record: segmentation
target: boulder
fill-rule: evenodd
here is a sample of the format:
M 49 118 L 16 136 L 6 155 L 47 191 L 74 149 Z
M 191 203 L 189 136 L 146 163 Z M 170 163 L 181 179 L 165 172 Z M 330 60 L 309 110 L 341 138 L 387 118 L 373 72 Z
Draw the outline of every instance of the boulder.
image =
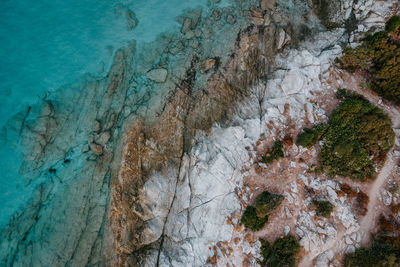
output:
M 297 70 L 292 70 L 287 73 L 287 74 L 283 80 L 281 86 L 282 89 L 286 95 L 296 94 L 300 92 L 303 88 L 304 82 L 302 74 Z
M 205 71 L 207 72 L 208 71 L 212 68 L 213 68 L 216 62 L 216 60 L 212 58 L 208 58 L 210 59 L 205 60 L 203 64 L 204 70 Z
M 147 74 L 147 78 L 155 82 L 160 83 L 164 83 L 166 80 L 168 73 L 169 72 L 165 69 L 161 68 L 160 69 L 156 69 L 150 70 Z
M 90 143 L 89 146 L 92 151 L 94 154 L 99 156 L 103 154 L 103 150 L 102 146 L 99 145 L 94 143 Z
M 261 3 L 261 8 L 265 10 L 269 9 L 270 10 L 274 9 L 276 2 L 275 0 L 262 0 Z

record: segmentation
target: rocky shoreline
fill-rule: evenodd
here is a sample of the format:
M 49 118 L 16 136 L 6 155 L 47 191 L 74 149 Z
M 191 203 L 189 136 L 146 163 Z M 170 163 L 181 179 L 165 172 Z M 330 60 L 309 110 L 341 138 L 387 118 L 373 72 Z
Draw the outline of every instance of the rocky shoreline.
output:
M 14 218 L 2 233 L 0 252 L 1 263 L 6 266 L 195 266 L 213 265 L 255 266 L 260 257 L 258 237 L 275 238 L 290 232 L 297 235 L 303 248 L 303 260 L 300 266 L 341 266 L 332 259 L 360 245 L 359 220 L 344 199 L 337 197 L 340 182 L 305 175 L 306 164 L 298 162 L 298 157 L 315 159 L 315 151 L 306 151 L 293 145 L 287 153 L 289 158 L 275 166 L 258 166 L 257 161 L 260 152 L 273 140 L 296 135 L 304 125 L 325 120 L 332 107 L 330 101 L 337 86 L 330 81 L 337 75 L 333 60 L 340 55 L 344 44 L 355 44 L 364 33 L 384 27 L 385 18 L 396 12 L 396 1 L 311 1 L 264 1 L 234 1 L 234 7 L 219 8 L 216 3 L 207 13 L 197 10 L 189 11 L 180 18 L 182 25 L 181 32 L 159 37 L 157 46 L 138 47 L 134 44 L 117 52 L 110 74 L 102 80 L 88 82 L 78 93 L 65 90 L 43 104 L 18 115 L 7 126 L 7 134 L 12 135 L 19 131 L 27 147 L 23 172 L 32 181 L 42 181 L 28 207 Z M 265 230 L 255 234 L 244 231 L 240 224 L 240 212 L 253 200 L 257 191 L 271 187 L 285 195 L 287 200 Z M 337 204 L 334 221 L 316 221 L 308 210 L 309 200 L 298 192 L 305 183 Z

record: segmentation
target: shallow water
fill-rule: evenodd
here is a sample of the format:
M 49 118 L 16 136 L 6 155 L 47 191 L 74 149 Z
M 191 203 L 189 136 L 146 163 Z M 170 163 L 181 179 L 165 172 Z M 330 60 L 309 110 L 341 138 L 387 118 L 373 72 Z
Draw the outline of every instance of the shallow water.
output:
M 76 84 L 83 80 L 86 74 L 95 77 L 101 77 L 108 73 L 115 51 L 120 48 L 127 45 L 129 41 L 135 40 L 142 44 L 154 41 L 159 34 L 179 29 L 180 25 L 176 19 L 186 8 L 207 7 L 207 0 L 194 0 L 188 1 L 178 0 L 166 1 L 160 0 L 110 1 L 78 0 L 64 1 L 58 0 L 50 1 L 46 0 L 29 1 L 5 0 L 0 3 L 0 64 L 2 68 L 0 75 L 0 97 L 3 101 L 0 107 L 0 128 L 12 117 L 12 115 L 30 106 L 41 102 L 44 95 L 51 94 L 63 85 Z M 22 158 L 18 141 L 19 136 L 15 136 L 16 140 L 9 140 L 3 143 L 0 152 L 0 200 L 2 204 L 0 210 L 0 226 L 4 225 L 13 213 L 29 199 L 35 184 L 39 184 L 41 180 L 37 180 L 27 186 L 29 182 L 19 174 Z M 134 29 L 129 27 L 127 15 L 130 11 L 134 12 L 138 22 Z M 73 88 L 82 88 L 77 85 Z M 227 4 L 222 1 L 221 5 Z

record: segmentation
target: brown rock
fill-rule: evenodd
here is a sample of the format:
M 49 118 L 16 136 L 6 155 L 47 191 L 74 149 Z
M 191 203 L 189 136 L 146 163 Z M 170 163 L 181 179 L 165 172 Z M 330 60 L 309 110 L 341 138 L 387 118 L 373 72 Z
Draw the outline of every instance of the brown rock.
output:
M 263 15 L 263 10 L 261 8 L 254 6 L 250 8 L 250 10 L 252 17 L 263 18 L 264 14 Z
M 275 6 L 276 0 L 262 0 L 261 3 L 261 8 L 264 10 L 268 10 L 266 9 L 272 10 Z
M 251 20 L 255 25 L 260 26 L 264 25 L 264 18 L 252 17 L 251 16 Z
M 212 58 L 205 60 L 204 63 L 204 69 L 206 72 L 210 70 L 212 68 L 213 68 L 216 62 L 216 60 Z
M 101 125 L 99 121 L 95 120 L 93 130 L 95 132 L 99 132 L 101 129 Z
M 91 150 L 92 150 L 94 154 L 99 156 L 103 154 L 103 150 L 102 146 L 99 145 L 94 143 L 90 143 L 89 146 Z
M 96 136 L 96 143 L 101 145 L 105 145 L 109 140 L 111 137 L 111 135 L 109 131 L 105 131 L 107 132 L 102 132 L 102 133 Z

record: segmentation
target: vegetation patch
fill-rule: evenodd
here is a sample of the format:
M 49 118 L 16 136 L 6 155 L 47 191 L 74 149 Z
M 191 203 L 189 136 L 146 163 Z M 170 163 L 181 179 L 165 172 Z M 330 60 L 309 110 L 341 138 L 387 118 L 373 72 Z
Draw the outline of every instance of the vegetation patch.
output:
M 266 240 L 260 239 L 261 245 L 261 253 L 264 259 L 258 263 L 264 267 L 292 267 L 296 266 L 297 257 L 300 251 L 300 245 L 296 238 L 290 235 L 285 237 L 277 239 L 272 245 Z
M 397 15 L 392 17 L 386 22 L 385 29 L 386 32 L 394 34 L 398 34 L 400 30 L 400 16 Z
M 284 157 L 283 145 L 282 144 L 280 141 L 275 141 L 275 142 L 272 148 L 269 149 L 262 157 L 262 162 L 265 163 L 270 163 L 279 158 Z
M 314 200 L 313 203 L 316 207 L 316 215 L 319 216 L 325 217 L 329 217 L 332 211 L 333 211 L 334 205 L 332 204 L 328 201 L 323 200 L 321 201 Z
M 247 228 L 252 230 L 253 231 L 257 231 L 263 228 L 263 227 L 268 221 L 268 216 L 264 217 L 258 217 L 256 212 L 256 208 L 253 206 L 248 206 L 244 212 L 242 216 L 241 223 Z
M 362 247 L 358 249 L 352 254 L 347 254 L 345 260 L 345 266 L 348 267 L 361 267 L 359 266 L 368 267 L 376 266 L 383 267 L 392 267 L 399 266 L 400 262 L 400 248 L 393 245 L 389 242 L 381 239 L 376 239 L 371 247 Z
M 392 129 L 392 124 L 388 115 L 383 111 L 375 106 L 358 94 L 349 92 L 341 88 L 338 92 L 338 98 L 343 99 L 342 103 L 333 111 L 327 125 L 319 124 L 312 129 L 305 129 L 299 136 L 297 142 L 299 145 L 310 146 L 320 140 L 324 141 L 319 157 L 321 168 L 331 176 L 339 175 L 351 178 L 355 180 L 366 180 L 375 178 L 375 163 L 384 161 L 387 153 L 394 144 L 395 134 Z
M 345 69 L 351 72 L 358 70 L 364 70 L 371 76 L 369 87 L 384 98 L 396 102 L 394 103 L 400 104 L 400 23 L 400 16 L 394 16 L 387 21 L 385 31 L 378 32 L 372 35 L 368 35 L 360 46 L 353 48 L 349 47 L 345 49 L 342 57 L 337 59 L 337 62 L 341 68 Z
M 311 128 L 304 128 L 302 133 L 298 136 L 296 143 L 298 145 L 305 147 L 310 147 L 316 143 L 320 140 L 322 136 L 326 131 L 328 127 L 326 124 L 318 124 Z
M 400 266 L 400 223 L 396 218 L 391 215 L 388 217 L 381 216 L 379 222 L 379 229 L 378 233 L 375 237 L 371 246 L 358 248 L 354 253 L 347 254 L 345 258 L 345 267 L 355 267 L 362 266 L 371 267 L 375 266 L 384 267 L 391 267 Z
M 268 221 L 268 217 L 272 211 L 273 211 L 280 205 L 284 198 L 281 194 L 275 194 L 265 191 L 257 196 L 255 200 L 255 206 L 249 205 L 244 212 L 242 216 L 241 223 L 247 228 L 253 231 L 257 231 L 261 229 Z

